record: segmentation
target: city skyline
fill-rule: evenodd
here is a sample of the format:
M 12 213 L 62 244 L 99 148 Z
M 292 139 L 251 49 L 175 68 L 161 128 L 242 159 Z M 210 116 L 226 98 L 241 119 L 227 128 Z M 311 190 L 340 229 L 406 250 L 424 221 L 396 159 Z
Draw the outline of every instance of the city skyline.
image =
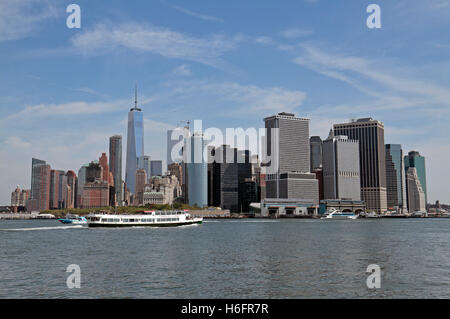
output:
M 165 159 L 166 129 L 175 127 L 179 121 L 203 119 L 207 126 L 226 127 L 263 127 L 262 118 L 283 111 L 295 112 L 298 116 L 311 118 L 310 134 L 325 138 L 333 124 L 345 122 L 354 117 L 373 117 L 385 123 L 385 144 L 401 144 L 405 154 L 415 149 L 427 158 L 427 188 L 428 202 L 450 202 L 445 182 L 450 176 L 448 167 L 444 161 L 450 154 L 448 139 L 449 102 L 447 86 L 448 44 L 441 42 L 437 33 L 449 25 L 436 17 L 449 11 L 433 9 L 435 1 L 425 8 L 420 5 L 406 7 L 403 0 L 394 5 L 380 0 L 384 19 L 382 30 L 371 32 L 364 25 L 365 15 L 364 4 L 349 2 L 345 9 L 320 0 L 313 3 L 289 2 L 279 7 L 285 21 L 276 18 L 270 30 L 259 22 L 252 28 L 240 14 L 231 24 L 231 10 L 218 3 L 216 8 L 195 4 L 182 4 L 192 12 L 199 12 L 218 19 L 204 19 L 182 13 L 163 3 L 126 5 L 122 8 L 124 13 L 117 23 L 108 25 L 107 21 L 118 16 L 103 5 L 79 1 L 84 14 L 82 28 L 76 31 L 65 28 L 65 8 L 55 7 L 55 15 L 43 16 L 34 31 L 21 29 L 22 34 L 0 30 L 2 78 L 0 82 L 0 175 L 5 179 L 0 188 L 0 204 L 9 205 L 11 191 L 18 185 L 27 189 L 31 180 L 29 165 L 31 157 L 42 159 L 58 170 L 76 170 L 108 150 L 108 138 L 116 134 L 126 138 L 126 110 L 130 109 L 132 85 L 137 81 L 142 97 L 141 107 L 144 111 L 146 153 L 156 159 Z M 133 33 L 144 46 L 138 47 L 111 36 L 108 31 Z M 172 43 L 178 52 L 173 52 L 145 36 L 150 31 Z M 401 25 L 402 16 L 414 17 L 420 13 L 423 19 L 415 24 Z M 104 36 L 104 41 L 92 47 L 100 53 L 96 54 L 88 48 L 95 36 Z M 264 22 L 274 10 L 261 8 L 257 14 Z M 251 12 L 251 4 L 241 4 L 243 15 Z M 324 20 L 330 10 L 334 12 L 335 22 Z M 427 52 L 414 52 L 417 45 L 428 48 Z M 26 11 L 5 11 L 17 15 L 26 16 Z M 38 9 L 49 5 L 36 0 Z M 22 1 L 7 6 L 20 6 Z M 402 60 L 406 50 L 409 58 Z M 339 22 L 350 16 L 346 23 Z M 323 21 L 319 26 L 314 20 Z

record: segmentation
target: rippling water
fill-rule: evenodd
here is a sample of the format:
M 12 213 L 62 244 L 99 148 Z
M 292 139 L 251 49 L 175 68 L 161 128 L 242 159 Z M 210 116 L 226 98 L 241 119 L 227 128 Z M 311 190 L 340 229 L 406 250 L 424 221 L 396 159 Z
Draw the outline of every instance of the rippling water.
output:
M 205 221 L 203 225 L 174 228 L 144 228 L 90 229 L 82 227 L 64 227 L 56 221 L 0 221 L 0 298 L 326 298 L 450 298 L 450 219 L 435 219 L 387 220 L 347 221 L 299 220 L 245 220 Z M 381 265 L 381 288 L 373 290 L 366 288 L 366 269 L 369 264 Z M 81 269 L 81 289 L 68 289 L 66 284 L 68 264 L 78 264 Z

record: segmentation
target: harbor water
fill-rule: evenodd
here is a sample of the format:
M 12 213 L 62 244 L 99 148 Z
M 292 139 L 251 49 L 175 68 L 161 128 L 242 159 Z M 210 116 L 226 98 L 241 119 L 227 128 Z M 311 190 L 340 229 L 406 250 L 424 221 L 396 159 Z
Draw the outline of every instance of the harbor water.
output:
M 241 220 L 207 220 L 201 225 L 172 228 L 142 228 L 92 229 L 81 226 L 65 226 L 54 220 L 38 220 L 0 221 L 0 298 L 450 298 L 450 219 L 366 219 L 351 221 L 245 219 Z M 379 289 L 369 289 L 365 283 L 369 275 L 366 271 L 370 263 L 381 267 L 381 284 Z M 80 266 L 80 288 L 69 289 L 66 282 L 71 273 L 66 272 L 68 266 L 74 264 Z

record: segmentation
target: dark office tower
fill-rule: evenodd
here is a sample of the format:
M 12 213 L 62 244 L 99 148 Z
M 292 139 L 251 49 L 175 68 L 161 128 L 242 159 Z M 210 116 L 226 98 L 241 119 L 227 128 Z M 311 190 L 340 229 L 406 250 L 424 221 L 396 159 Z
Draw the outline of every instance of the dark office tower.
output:
M 416 168 L 416 172 L 420 182 L 423 191 L 425 196 L 425 206 L 427 203 L 427 195 L 426 174 L 425 157 L 421 156 L 418 151 L 410 151 L 407 156 L 404 157 L 405 173 L 406 175 L 406 173 L 410 167 L 414 167 Z
M 384 123 L 370 118 L 355 119 L 348 123 L 334 124 L 334 135 L 346 135 L 350 139 L 359 141 L 360 172 L 361 184 L 361 198 L 366 204 L 367 210 L 373 210 L 377 212 L 385 212 L 387 208 L 386 183 L 385 153 L 384 134 Z
M 321 138 L 318 136 L 312 136 L 310 139 L 310 157 L 311 171 L 312 173 L 315 169 L 323 167 L 322 166 L 323 142 Z
M 281 198 L 305 200 L 312 200 L 318 204 L 319 198 L 318 182 L 315 178 L 315 174 L 310 174 L 310 151 L 309 128 L 309 119 L 295 117 L 294 114 L 284 112 L 273 116 L 265 118 L 266 136 L 266 145 L 267 155 L 270 159 L 270 163 L 266 168 L 266 198 Z M 267 157 L 264 161 L 268 162 Z
M 64 181 L 65 171 L 59 170 L 50 170 L 50 185 L 49 208 L 52 209 L 57 209 L 64 208 Z
M 138 206 L 143 205 L 143 197 L 145 185 L 147 184 L 147 177 L 145 169 L 138 169 L 136 172 L 136 176 L 135 181 L 136 183 L 135 188 L 134 201 L 134 205 Z
M 64 197 L 64 208 L 74 208 L 75 206 L 76 192 L 77 181 L 77 177 L 75 173 L 71 170 L 70 170 L 65 174 L 64 185 L 64 189 L 63 190 L 64 194 L 63 199 Z
M 244 189 L 246 180 L 251 179 L 251 171 L 250 152 L 247 150 L 238 151 L 236 148 L 232 148 L 228 145 L 224 145 L 215 149 L 208 149 L 209 154 L 213 155 L 213 163 L 208 165 L 208 200 L 211 205 L 225 209 L 229 209 L 233 213 L 245 210 L 244 206 L 249 206 L 246 204 L 247 200 L 243 197 L 245 194 Z
M 251 155 L 249 150 L 238 150 L 237 153 L 238 177 L 239 185 L 239 189 L 238 206 L 239 212 L 248 212 L 250 202 L 250 198 L 246 198 L 248 192 L 243 189 L 249 185 L 245 182 L 251 180 L 252 174 L 252 170 Z
M 114 183 L 115 197 L 114 205 L 122 206 L 123 200 L 123 196 L 122 173 L 122 136 L 118 135 L 113 135 L 115 136 L 110 137 L 109 152 L 109 169 L 113 176 Z
M 27 204 L 27 210 L 31 212 L 32 211 L 40 211 L 49 209 L 50 191 L 50 172 L 51 170 L 50 165 L 46 164 L 46 162 L 38 159 L 33 158 L 32 161 L 31 188 L 31 192 L 30 199 Z
M 131 108 L 128 114 L 127 148 L 126 159 L 126 173 L 125 180 L 129 189 L 130 193 L 135 193 L 135 179 L 136 171 L 138 168 L 138 160 L 144 153 L 144 130 L 143 113 L 141 109 L 137 107 L 137 91 L 136 89 L 135 98 L 135 106 Z
M 395 210 L 402 212 L 406 209 L 407 205 L 406 198 L 406 184 L 404 167 L 403 158 L 403 152 L 400 144 L 386 144 L 385 148 L 386 152 L 386 177 L 387 199 L 387 205 L 388 209 Z
M 162 160 L 151 160 L 150 163 L 150 167 L 151 175 L 154 176 L 162 176 Z

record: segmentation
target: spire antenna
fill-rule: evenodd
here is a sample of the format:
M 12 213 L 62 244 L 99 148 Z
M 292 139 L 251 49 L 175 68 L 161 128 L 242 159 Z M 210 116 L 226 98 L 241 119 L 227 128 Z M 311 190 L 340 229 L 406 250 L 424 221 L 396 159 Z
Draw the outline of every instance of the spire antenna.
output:
M 137 83 L 135 86 L 135 107 L 137 110 Z

